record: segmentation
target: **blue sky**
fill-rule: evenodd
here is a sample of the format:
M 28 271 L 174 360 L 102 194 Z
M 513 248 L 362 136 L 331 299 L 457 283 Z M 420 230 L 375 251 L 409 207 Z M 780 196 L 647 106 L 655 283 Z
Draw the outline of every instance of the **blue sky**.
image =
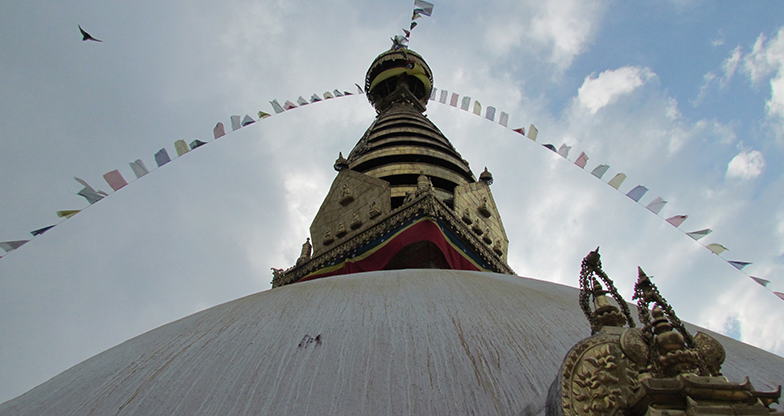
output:
M 56 210 L 87 208 L 73 175 L 110 192 L 101 175 L 117 168 L 131 184 L 0 260 L 0 401 L 14 397 L 84 359 L 143 332 L 208 307 L 269 288 L 270 268 L 292 265 L 334 176 L 332 165 L 339 151 L 347 155 L 375 116 L 363 96 L 343 98 L 280 114 L 212 141 L 212 127 L 232 116 L 272 110 L 268 103 L 362 85 L 367 66 L 410 21 L 409 2 L 203 1 L 119 4 L 94 1 L 36 3 L 2 0 L 0 83 L 0 170 L 0 241 L 30 239 L 29 231 L 59 222 Z M 535 143 L 493 122 L 432 101 L 427 113 L 478 173 L 486 165 L 496 178 L 492 189 L 510 240 L 509 264 L 521 275 L 575 286 L 582 256 L 601 245 L 605 267 L 629 301 L 638 264 L 652 276 L 683 319 L 782 355 L 784 347 L 778 324 L 784 319 L 784 303 L 724 260 L 753 261 L 743 272 L 772 281 L 768 289 L 784 292 L 784 183 L 781 164 L 784 136 L 784 6 L 780 2 L 678 1 L 667 2 L 499 1 L 481 5 L 470 1 L 437 2 L 432 18 L 423 18 L 412 34 L 411 48 L 422 54 L 433 70 L 436 86 L 510 113 L 510 128 L 537 126 L 541 132 Z M 199 138 L 210 143 L 136 181 L 127 163 L 140 158 L 152 169 L 153 154 L 164 146 L 174 156 L 173 141 Z M 691 215 L 680 230 L 714 229 L 713 233 L 697 243 L 663 220 L 678 213 Z M 585 171 L 603 163 L 612 166 L 601 182 L 572 163 L 583 150 L 590 157 Z M 657 217 L 643 207 L 658 195 L 670 202 Z M 541 143 L 573 146 L 567 160 L 541 147 Z M 638 204 L 623 195 L 637 184 L 651 189 Z M 619 192 L 603 183 L 621 171 L 629 176 Z M 104 43 L 82 42 L 77 23 Z M 720 243 L 730 249 L 719 257 L 702 246 Z

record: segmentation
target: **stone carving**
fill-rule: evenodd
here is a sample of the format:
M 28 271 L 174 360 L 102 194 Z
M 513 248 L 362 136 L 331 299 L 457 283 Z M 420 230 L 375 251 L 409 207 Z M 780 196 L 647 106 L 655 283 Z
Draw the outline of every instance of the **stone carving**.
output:
M 282 279 L 285 273 L 283 268 L 271 268 L 273 275 L 273 281 L 276 281 Z
M 342 188 L 340 193 L 339 202 L 341 205 L 345 206 L 354 201 L 353 191 L 349 188 L 347 184 L 343 184 Z
M 469 224 L 469 225 L 473 223 L 473 221 L 471 217 L 471 213 L 469 209 L 469 208 L 466 207 L 463 212 L 462 219 L 464 223 Z
M 487 244 L 492 244 L 492 239 L 490 236 L 490 228 L 486 226 L 484 236 L 482 237 L 483 241 Z
M 477 222 L 478 223 L 474 223 L 471 228 L 474 233 L 480 236 L 482 235 L 484 231 L 482 229 L 479 223 Z
M 503 255 L 503 251 L 500 239 L 496 239 L 496 240 L 492 248 L 493 251 L 499 256 Z
M 347 231 L 343 222 L 340 222 L 336 233 L 336 237 L 341 238 L 347 234 Z
M 486 218 L 488 218 L 492 215 L 487 205 L 487 197 L 483 197 L 483 201 L 481 206 L 477 209 L 480 214 Z
M 350 228 L 352 229 L 356 229 L 362 226 L 362 221 L 358 210 L 355 209 L 352 216 L 352 220 L 350 224 Z
M 324 237 L 323 242 L 324 245 L 329 245 L 334 242 L 334 239 L 331 232 L 328 230 L 327 230 Z
M 372 201 L 370 206 L 368 216 L 371 220 L 372 219 L 380 215 L 381 214 L 381 210 L 376 202 L 377 201 Z
M 297 260 L 296 264 L 299 265 L 311 259 L 312 246 L 310 242 L 310 238 L 307 238 L 305 243 L 303 243 L 300 256 Z
M 342 152 L 339 152 L 339 156 L 333 166 L 334 169 L 339 172 L 349 167 L 349 164 L 347 160 L 343 157 Z

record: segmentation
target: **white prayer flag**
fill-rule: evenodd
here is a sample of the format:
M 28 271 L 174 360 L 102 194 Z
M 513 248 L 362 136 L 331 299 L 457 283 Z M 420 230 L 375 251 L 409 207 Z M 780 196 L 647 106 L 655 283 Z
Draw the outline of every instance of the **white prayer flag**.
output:
M 13 250 L 17 249 L 26 243 L 30 241 L 28 240 L 19 240 L 15 241 L 10 241 L 0 242 L 0 248 L 1 248 L 7 252 L 13 251 Z
M 435 101 L 436 97 L 437 88 L 433 87 L 431 90 L 431 94 L 430 95 L 429 100 L 431 100 Z
M 667 219 L 666 221 L 676 227 L 676 228 L 680 226 L 688 217 L 688 215 L 677 215 Z
M 664 200 L 659 196 L 660 197 L 656 197 L 653 201 L 649 203 L 646 207 L 648 209 L 652 212 L 658 215 L 659 213 L 662 209 L 667 203 L 668 202 Z
M 321 99 L 317 94 L 314 93 L 311 98 L 310 100 L 310 104 L 311 103 L 322 101 L 322 97 Z
M 571 150 L 571 146 L 567 146 L 566 144 L 562 144 L 558 150 L 558 154 L 565 158 L 567 158 L 570 150 Z
M 149 173 L 149 171 L 146 167 L 141 159 L 137 159 L 137 160 L 133 162 L 129 162 L 129 164 L 132 170 L 137 178 L 140 178 L 148 173 Z
M 462 110 L 468 111 L 469 109 L 470 104 L 471 100 L 471 97 L 465 96 L 464 96 L 462 100 L 461 107 Z
M 688 236 L 696 240 L 698 240 L 706 236 L 712 232 L 712 230 L 710 229 L 704 229 L 702 230 L 686 233 Z
M 275 113 L 277 114 L 281 113 L 285 111 L 280 105 L 277 100 L 277 99 L 272 100 L 274 101 L 270 101 L 271 106 L 272 106 Z
M 341 93 L 338 89 L 335 89 L 334 92 L 334 96 L 337 97 L 341 97 L 345 94 Z
M 190 151 L 190 150 L 185 141 L 181 139 L 178 140 L 174 142 L 175 149 L 177 153 L 178 156 L 181 156 Z
M 242 127 L 241 122 L 241 117 L 238 115 L 233 115 L 229 118 L 231 119 L 232 131 L 236 131 L 238 129 Z
M 298 96 L 300 97 L 297 99 L 297 103 L 300 107 L 301 106 L 309 104 L 307 100 L 305 100 L 302 96 Z
M 507 127 L 508 123 L 509 115 L 508 113 L 502 111 L 499 118 L 499 124 L 500 124 L 505 127 Z
M 444 90 L 441 90 L 440 99 L 439 97 L 439 102 L 445 104 L 448 96 L 448 91 Z
M 538 134 L 538 129 L 532 124 L 530 124 L 528 132 L 528 136 L 531 140 L 536 141 Z
M 434 6 L 433 4 L 423 0 L 414 0 L 414 13 L 423 15 L 427 16 L 431 16 Z

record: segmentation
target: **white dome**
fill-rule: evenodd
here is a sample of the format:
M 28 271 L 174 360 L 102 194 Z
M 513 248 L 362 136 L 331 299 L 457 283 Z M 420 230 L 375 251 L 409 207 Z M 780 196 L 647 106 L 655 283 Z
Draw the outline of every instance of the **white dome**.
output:
M 441 270 L 400 270 L 339 276 L 268 290 L 208 309 L 136 337 L 75 366 L 20 397 L 0 405 L 0 415 L 29 414 L 209 415 L 306 414 L 332 415 L 395 414 L 448 415 L 467 414 L 534 415 L 543 411 L 545 397 L 567 351 L 591 331 L 578 305 L 577 289 L 540 281 L 499 274 Z M 725 337 L 713 335 L 725 345 L 728 358 L 723 371 L 734 382 L 748 374 L 757 389 L 766 390 L 784 382 L 784 359 Z

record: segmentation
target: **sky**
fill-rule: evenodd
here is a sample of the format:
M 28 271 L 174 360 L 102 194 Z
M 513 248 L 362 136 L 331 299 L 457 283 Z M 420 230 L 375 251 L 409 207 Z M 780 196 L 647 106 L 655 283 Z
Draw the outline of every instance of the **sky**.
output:
M 286 111 L 213 140 L 212 129 L 218 121 L 230 126 L 229 116 L 272 112 L 269 100 L 282 102 L 338 89 L 355 92 L 372 60 L 391 45 L 389 38 L 411 23 L 410 1 L 248 1 L 72 2 L 0 0 L 0 195 L 0 241 L 31 239 L 30 230 L 59 224 L 0 260 L 0 402 L 13 398 L 83 360 L 135 336 L 208 307 L 270 288 L 271 269 L 294 265 L 311 223 L 336 174 L 331 167 L 339 152 L 347 155 L 376 115 L 364 96 L 354 95 Z M 424 57 L 434 73 L 434 87 L 463 95 L 510 114 L 508 127 L 431 100 L 426 112 L 478 174 L 486 165 L 496 179 L 491 188 L 510 241 L 508 263 L 520 275 L 576 287 L 582 257 L 599 245 L 604 267 L 629 302 L 639 266 L 647 272 L 682 319 L 784 356 L 784 303 L 771 292 L 784 290 L 784 185 L 784 69 L 784 3 L 771 1 L 542 1 L 436 2 L 432 17 L 419 19 L 409 46 Z M 91 207 L 78 193 L 75 175 L 110 195 Z M 130 184 L 114 193 L 101 175 L 117 168 Z M 209 143 L 176 159 L 173 142 L 197 139 Z M 136 180 L 128 163 L 141 158 L 151 173 Z M 155 170 L 154 153 L 164 147 L 175 160 Z M 540 130 L 535 142 L 510 130 L 532 124 Z M 657 216 L 644 207 L 658 195 L 669 202 Z M 638 184 L 650 189 L 638 203 L 624 195 Z M 617 190 L 605 183 L 620 171 L 629 177 Z M 714 232 L 697 242 L 683 233 L 706 228 Z M 572 146 L 566 159 L 540 145 Z M 67 221 L 56 217 L 56 210 L 85 209 Z M 664 220 L 681 213 L 690 217 L 677 229 Z M 611 166 L 601 180 L 589 174 L 599 163 Z M 78 25 L 103 42 L 82 42 Z M 581 151 L 590 157 L 584 170 L 573 164 Z M 729 250 L 716 256 L 705 245 L 721 244 Z M 740 272 L 726 260 L 752 262 Z M 766 289 L 749 276 L 770 280 Z

